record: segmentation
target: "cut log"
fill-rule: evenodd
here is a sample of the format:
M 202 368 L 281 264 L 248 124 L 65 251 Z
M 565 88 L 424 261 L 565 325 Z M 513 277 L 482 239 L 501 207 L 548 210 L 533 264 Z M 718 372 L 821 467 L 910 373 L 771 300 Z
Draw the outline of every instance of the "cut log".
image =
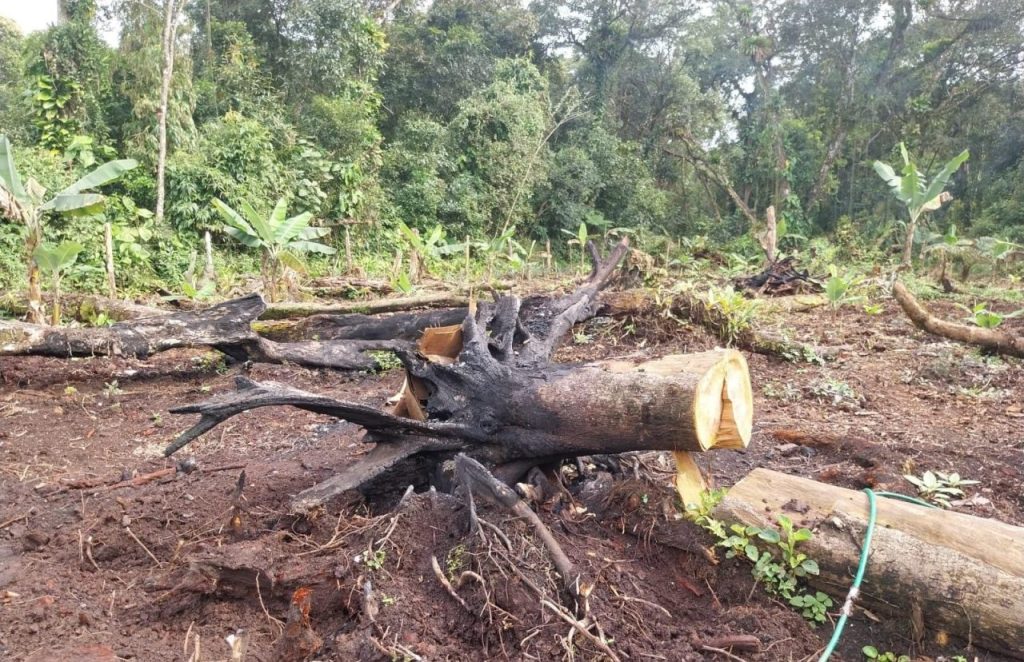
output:
M 388 340 L 306 342 L 282 344 L 259 337 L 249 325 L 266 307 L 260 295 L 253 294 L 202 310 L 140 318 L 96 328 L 47 327 L 12 321 L 0 321 L 0 355 L 40 355 L 66 358 L 76 356 L 125 356 L 144 358 L 155 353 L 177 348 L 211 347 L 237 359 L 273 363 L 293 363 L 306 366 L 350 370 L 372 369 L 377 364 L 368 352 L 376 350 L 397 350 L 407 347 L 408 343 Z
M 404 311 L 422 308 L 439 308 L 467 306 L 468 302 L 467 297 L 444 293 L 366 301 L 346 301 L 326 304 L 285 302 L 269 304 L 259 319 L 272 320 L 326 314 L 338 314 L 357 313 L 368 314 Z
M 927 627 L 948 631 L 991 650 L 1024 660 L 1024 528 L 941 509 L 932 509 L 877 496 L 877 520 L 866 573 L 858 599 L 871 609 L 904 618 L 919 608 Z M 864 493 L 757 468 L 730 490 L 713 514 L 723 522 L 774 528 L 779 514 L 790 516 L 796 526 L 813 530 L 814 538 L 801 544 L 800 550 L 818 563 L 821 575 L 809 578 L 819 588 L 841 599 L 845 595 L 857 565 L 868 516 L 868 501 Z
M 981 347 L 992 352 L 1018 357 L 1024 357 L 1024 336 L 1015 336 L 996 329 L 969 326 L 940 319 L 930 314 L 916 299 L 903 284 L 897 281 L 893 286 L 893 295 L 904 311 L 917 328 L 938 336 Z

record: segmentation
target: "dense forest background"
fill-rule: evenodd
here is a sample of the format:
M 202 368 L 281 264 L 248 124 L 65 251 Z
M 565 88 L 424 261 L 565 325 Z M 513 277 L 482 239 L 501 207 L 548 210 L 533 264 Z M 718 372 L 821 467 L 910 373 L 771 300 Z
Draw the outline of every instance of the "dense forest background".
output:
M 755 227 L 771 204 L 782 222 L 780 246 L 794 250 L 822 241 L 854 257 L 898 253 L 905 210 L 871 168 L 875 158 L 897 164 L 902 141 L 929 175 L 966 147 L 971 157 L 950 182 L 951 200 L 920 231 L 1024 240 L 1024 3 L 1020 0 L 775 0 L 770 2 L 647 0 L 573 0 L 569 1 L 437 0 L 433 3 L 328 0 L 60 0 L 61 21 L 44 31 L 25 35 L 0 18 L 0 132 L 10 137 L 20 169 L 51 190 L 61 189 L 97 162 L 134 157 L 141 165 L 104 190 L 110 194 L 100 220 L 113 224 L 119 271 L 136 287 L 170 287 L 189 270 L 205 229 L 213 229 L 220 268 L 244 271 L 256 259 L 224 233 L 211 199 L 268 211 L 280 197 L 334 231 L 325 241 L 337 244 L 348 227 L 362 260 L 387 269 L 403 223 L 419 231 L 431 250 L 468 237 L 488 242 L 514 237 L 520 246 L 551 239 L 559 252 L 583 222 L 592 234 L 627 229 L 646 241 L 705 241 L 753 249 Z M 72 238 L 87 246 L 73 277 L 84 287 L 102 284 L 102 224 L 93 216 L 51 218 L 46 227 L 49 240 Z M 175 45 L 167 108 L 166 198 L 162 215 L 157 210 L 158 121 L 167 24 Z M 13 287 L 24 280 L 22 229 L 0 222 L 0 286 Z M 112 25 L 121 31 L 116 48 L 100 37 Z

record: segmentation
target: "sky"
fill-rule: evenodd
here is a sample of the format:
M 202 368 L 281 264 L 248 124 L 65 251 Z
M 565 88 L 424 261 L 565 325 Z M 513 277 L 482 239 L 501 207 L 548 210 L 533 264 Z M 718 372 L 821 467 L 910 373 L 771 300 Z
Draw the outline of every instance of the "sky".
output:
M 26 34 L 33 31 L 44 29 L 50 24 L 56 21 L 57 13 L 57 0 L 0 0 L 0 15 L 12 19 L 18 25 L 22 32 Z

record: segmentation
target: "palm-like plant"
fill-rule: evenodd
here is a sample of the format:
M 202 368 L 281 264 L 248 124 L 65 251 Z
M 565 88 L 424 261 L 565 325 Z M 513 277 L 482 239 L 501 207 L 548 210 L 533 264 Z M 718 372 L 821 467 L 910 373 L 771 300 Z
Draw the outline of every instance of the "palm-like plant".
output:
M 906 206 L 910 218 L 907 227 L 906 237 L 903 249 L 902 265 L 911 266 L 913 242 L 919 220 L 923 213 L 938 209 L 948 198 L 944 197 L 944 190 L 950 178 L 969 157 L 969 151 L 965 150 L 945 164 L 929 183 L 911 158 L 905 145 L 900 143 L 901 156 L 904 162 L 901 175 L 897 175 L 893 167 L 880 161 L 874 161 L 874 168 L 877 173 L 891 188 L 894 196 Z
M 99 193 L 87 192 L 117 179 L 125 172 L 136 167 L 137 161 L 129 159 L 111 161 L 97 167 L 71 185 L 47 200 L 46 189 L 33 179 L 23 182 L 14 162 L 11 145 L 6 135 L 0 135 L 0 213 L 11 220 L 22 224 L 26 227 L 25 244 L 26 263 L 29 285 L 29 318 L 33 323 L 44 324 L 45 320 L 42 301 L 39 269 L 36 259 L 36 250 L 43 241 L 44 220 L 47 213 L 86 215 L 98 212 L 104 205 L 105 197 Z
M 301 255 L 307 253 L 334 254 L 336 249 L 313 240 L 326 236 L 329 232 L 328 228 L 309 226 L 313 214 L 307 212 L 287 218 L 287 202 L 282 198 L 277 203 L 268 218 L 263 218 L 247 201 L 241 204 L 241 214 L 219 199 L 213 199 L 212 204 L 225 222 L 223 229 L 228 234 L 248 247 L 261 249 L 261 275 L 267 297 L 274 302 L 278 297 L 278 286 L 285 268 L 301 272 L 306 271 L 306 265 Z
M 37 246 L 33 254 L 35 263 L 40 270 L 51 278 L 51 290 L 53 302 L 51 310 L 51 324 L 55 326 L 60 325 L 61 315 L 61 280 L 68 269 L 75 264 L 79 253 L 83 250 L 83 246 L 74 241 L 65 241 L 58 245 L 43 243 Z

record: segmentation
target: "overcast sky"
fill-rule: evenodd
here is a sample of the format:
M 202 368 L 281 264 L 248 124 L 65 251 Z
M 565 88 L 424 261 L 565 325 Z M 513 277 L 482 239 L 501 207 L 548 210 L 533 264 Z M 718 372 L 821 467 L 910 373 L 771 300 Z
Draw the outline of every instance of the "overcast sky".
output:
M 57 11 L 57 0 L 0 0 L 0 15 L 14 20 L 19 26 L 23 33 L 44 29 L 47 25 L 56 21 Z

